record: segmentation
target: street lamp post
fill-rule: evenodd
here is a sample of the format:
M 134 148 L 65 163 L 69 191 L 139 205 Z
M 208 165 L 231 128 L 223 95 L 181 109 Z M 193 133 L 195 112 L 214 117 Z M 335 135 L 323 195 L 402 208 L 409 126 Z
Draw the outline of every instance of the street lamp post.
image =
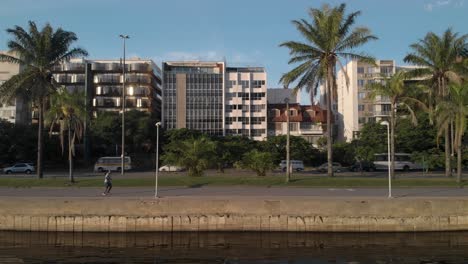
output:
M 122 146 L 121 147 L 121 173 L 122 177 L 124 175 L 125 167 L 125 84 L 126 78 L 125 73 L 125 69 L 126 63 L 125 65 L 126 53 L 126 39 L 130 39 L 128 35 L 121 35 L 123 34 L 119 35 L 123 40 L 123 62 L 122 73 L 123 77 L 122 94 L 122 131 L 121 142 Z
M 290 164 L 290 129 L 289 110 L 289 98 L 285 98 L 284 101 L 286 104 L 286 120 L 287 126 L 286 141 L 286 182 L 289 182 L 290 180 L 291 175 Z
M 384 121 L 380 123 L 388 128 L 387 129 L 387 140 L 388 156 L 387 160 L 388 162 L 387 167 L 388 165 L 388 198 L 392 198 L 391 181 L 391 162 L 390 143 L 390 125 L 388 121 Z
M 155 168 L 155 198 L 158 198 L 158 180 L 159 162 L 159 128 L 161 124 L 161 122 L 158 122 L 155 124 L 157 129 L 156 147 L 156 151 Z

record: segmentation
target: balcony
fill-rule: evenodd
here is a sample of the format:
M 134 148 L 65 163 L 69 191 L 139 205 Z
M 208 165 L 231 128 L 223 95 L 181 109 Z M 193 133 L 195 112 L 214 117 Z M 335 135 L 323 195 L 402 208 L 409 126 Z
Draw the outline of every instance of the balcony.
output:
M 151 70 L 151 68 L 149 64 L 147 63 L 131 63 L 133 64 L 129 64 L 129 71 L 134 72 L 150 72 Z
M 386 116 L 390 116 L 391 111 L 375 111 L 374 114 L 374 116 L 378 117 L 381 116 L 379 117 Z

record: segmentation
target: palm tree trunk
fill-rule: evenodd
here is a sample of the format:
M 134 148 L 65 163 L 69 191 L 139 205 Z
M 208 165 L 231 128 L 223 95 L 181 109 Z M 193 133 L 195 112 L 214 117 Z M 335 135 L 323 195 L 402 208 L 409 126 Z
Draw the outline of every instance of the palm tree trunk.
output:
M 457 139 L 457 182 L 460 183 L 461 183 L 462 175 L 462 137 L 461 133 L 457 136 L 456 141 Z
M 334 176 L 333 168 L 332 147 L 333 142 L 332 135 L 332 126 L 331 122 L 332 110 L 332 99 L 331 101 L 332 93 L 332 66 L 329 62 L 329 64 L 327 68 L 327 80 L 326 89 L 327 93 L 326 97 L 327 101 L 327 156 L 328 174 L 329 178 Z
M 445 125 L 445 176 L 448 177 L 452 177 L 451 164 L 450 145 L 450 137 L 449 124 Z
M 38 108 L 38 126 L 37 157 L 37 176 L 39 179 L 43 178 L 43 139 L 44 141 L 43 134 L 44 122 L 43 118 L 45 101 L 44 97 L 39 99 Z
M 69 178 L 71 183 L 74 183 L 73 166 L 73 155 L 72 150 L 73 146 L 72 145 L 71 133 L 70 122 L 68 125 L 68 148 L 69 170 Z
M 392 179 L 396 178 L 395 177 L 395 118 L 395 108 L 396 102 L 394 102 L 392 101 L 391 109 L 390 122 L 390 129 L 391 127 L 390 134 L 391 139 L 390 142 L 391 146 L 390 151 L 391 151 L 390 156 L 391 156 L 390 173 Z

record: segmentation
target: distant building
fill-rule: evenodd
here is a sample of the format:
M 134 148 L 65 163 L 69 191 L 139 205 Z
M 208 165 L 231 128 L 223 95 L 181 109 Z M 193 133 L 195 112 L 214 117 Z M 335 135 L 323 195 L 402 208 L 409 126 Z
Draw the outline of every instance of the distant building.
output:
M 281 104 L 285 103 L 285 98 L 289 98 L 289 104 L 293 104 L 301 102 L 299 97 L 300 91 L 295 94 L 293 89 L 278 88 L 269 88 L 268 91 L 268 99 L 267 97 L 268 104 Z
M 163 126 L 167 129 L 175 129 L 186 128 L 200 131 L 207 134 L 220 136 L 231 135 L 241 135 L 249 137 L 255 140 L 265 140 L 267 127 L 266 116 L 266 73 L 263 67 L 226 67 L 225 62 L 177 61 L 174 62 L 163 62 Z
M 72 59 L 71 61 L 54 67 L 53 76 L 59 85 L 67 87 L 70 91 L 77 90 L 86 92 L 87 99 L 93 113 L 95 116 L 100 111 L 110 111 L 117 112 L 121 111 L 122 105 L 122 88 L 123 82 L 122 65 L 120 60 L 96 60 Z M 160 118 L 161 114 L 161 97 L 162 89 L 160 68 L 151 60 L 135 58 L 126 59 L 125 109 L 130 110 L 137 110 L 152 113 Z
M 1 119 L 17 124 L 27 124 L 31 122 L 31 111 L 30 104 L 23 97 L 19 96 L 9 102 L 4 103 L 0 102 L 0 119 Z M 23 69 L 22 65 L 4 62 L 0 62 L 0 85 L 7 81 L 13 76 L 21 72 Z M 4 52 L 0 52 L 1 53 L 6 53 Z
M 326 130 L 326 125 L 327 111 L 316 105 L 306 105 L 302 106 L 297 103 L 289 104 L 289 113 L 290 135 L 295 136 L 300 136 L 316 147 L 318 139 L 325 136 Z M 282 104 L 268 104 L 268 136 L 272 136 L 287 135 L 287 118 L 286 114 L 287 106 L 283 102 Z

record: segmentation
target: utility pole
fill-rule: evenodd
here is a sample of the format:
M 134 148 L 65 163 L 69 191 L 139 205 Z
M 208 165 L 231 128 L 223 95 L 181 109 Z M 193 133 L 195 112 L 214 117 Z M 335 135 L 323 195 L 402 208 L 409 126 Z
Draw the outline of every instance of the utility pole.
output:
M 287 125 L 286 144 L 286 182 L 287 184 L 290 180 L 291 176 L 290 157 L 290 129 L 289 110 L 289 98 L 285 98 L 284 101 L 286 104 L 286 121 Z
M 128 35 L 120 35 L 120 36 L 123 40 L 123 64 L 122 71 L 123 75 L 122 96 L 122 135 L 121 142 L 122 140 L 121 153 L 121 175 L 124 176 L 125 166 L 125 81 L 126 83 L 125 69 L 126 63 L 125 65 L 125 60 L 126 54 L 125 56 L 126 48 L 126 39 L 130 39 Z

